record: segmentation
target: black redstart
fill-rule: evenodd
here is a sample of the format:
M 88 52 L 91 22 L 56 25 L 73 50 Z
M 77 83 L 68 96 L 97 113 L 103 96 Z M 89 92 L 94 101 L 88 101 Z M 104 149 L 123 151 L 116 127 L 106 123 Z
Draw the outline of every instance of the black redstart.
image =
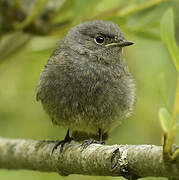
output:
M 78 140 L 83 140 L 86 138 L 96 139 L 101 143 L 107 138 L 107 134 L 115 127 L 119 126 L 122 120 L 130 116 L 135 103 L 135 88 L 133 80 L 123 58 L 122 48 L 133 44 L 134 43 L 126 40 L 125 39 L 119 27 L 110 21 L 96 20 L 82 23 L 72 28 L 62 40 L 57 48 L 53 53 L 46 64 L 40 77 L 40 81 L 38 86 L 37 99 L 41 101 L 44 109 L 48 114 L 54 124 L 68 128 L 66 136 L 64 140 L 59 142 L 55 148 L 60 144 L 64 145 L 65 142 L 70 142 L 72 138 Z M 69 136 L 69 130 L 72 131 L 72 137 Z

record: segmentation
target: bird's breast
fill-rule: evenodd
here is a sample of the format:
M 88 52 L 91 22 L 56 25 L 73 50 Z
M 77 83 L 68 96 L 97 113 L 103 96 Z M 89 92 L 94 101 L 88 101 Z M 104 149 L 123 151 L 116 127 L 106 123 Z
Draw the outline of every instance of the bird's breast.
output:
M 42 73 L 41 82 L 40 86 L 42 90 L 41 94 L 43 94 L 43 99 L 41 99 L 43 105 L 45 109 L 55 121 L 56 124 L 68 124 L 67 121 L 74 126 L 76 121 L 77 126 L 81 123 L 88 127 L 101 127 L 105 126 L 105 128 L 111 123 L 112 125 L 115 118 L 118 117 L 121 119 L 125 117 L 129 110 L 132 105 L 131 99 L 133 98 L 129 86 L 132 82 L 129 76 L 124 74 L 121 69 L 117 69 L 103 66 L 99 64 L 84 62 L 78 62 L 70 61 L 60 65 L 61 66 L 52 67 Z

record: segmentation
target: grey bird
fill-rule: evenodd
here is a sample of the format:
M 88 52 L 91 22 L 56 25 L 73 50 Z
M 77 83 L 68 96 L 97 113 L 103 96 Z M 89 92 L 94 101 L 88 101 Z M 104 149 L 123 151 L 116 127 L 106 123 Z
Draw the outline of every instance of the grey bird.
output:
M 78 140 L 91 139 L 98 140 L 100 144 L 108 137 L 108 133 L 114 128 L 120 125 L 123 120 L 130 116 L 135 104 L 135 86 L 133 80 L 123 57 L 122 48 L 133 44 L 134 42 L 126 41 L 118 25 L 114 24 L 113 22 L 100 20 L 96 20 L 94 21 L 84 22 L 72 28 L 60 42 L 58 47 L 53 53 L 46 64 L 42 73 L 41 74 L 37 92 L 37 100 L 40 100 L 44 109 L 48 114 L 54 124 L 65 127 L 68 129 L 65 139 L 57 144 L 54 149 L 63 144 L 71 141 L 72 138 Z M 69 134 L 69 130 L 73 132 L 71 138 Z

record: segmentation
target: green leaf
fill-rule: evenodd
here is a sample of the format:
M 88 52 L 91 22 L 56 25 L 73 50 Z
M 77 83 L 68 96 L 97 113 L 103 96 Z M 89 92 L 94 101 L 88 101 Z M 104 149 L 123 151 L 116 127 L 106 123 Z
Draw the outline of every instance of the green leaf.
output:
M 169 106 L 169 104 L 167 96 L 167 91 L 166 78 L 164 73 L 162 71 L 159 75 L 158 80 L 159 93 L 165 105 L 165 106 L 168 110 L 169 111 L 170 111 Z
M 46 37 L 42 36 L 44 37 L 40 36 L 33 36 L 26 45 L 25 48 L 25 50 L 30 51 L 41 51 L 46 50 L 51 48 L 55 48 L 56 47 L 58 42 L 59 42 L 59 38 L 51 36 L 44 36 Z
M 165 133 L 168 133 L 170 129 L 171 123 L 171 115 L 170 114 L 166 108 L 162 107 L 163 108 L 160 108 L 159 112 L 159 116 L 160 122 L 162 129 Z
M 164 14 L 161 21 L 160 28 L 161 34 L 161 38 L 163 42 L 167 48 L 172 58 L 174 64 L 178 72 L 179 70 L 179 50 L 175 39 L 174 22 L 174 18 L 173 11 L 170 7 Z
M 21 47 L 29 40 L 31 36 L 28 34 L 26 34 L 20 31 L 15 32 L 9 33 L 5 35 L 0 38 L 0 61 L 1 61 Z

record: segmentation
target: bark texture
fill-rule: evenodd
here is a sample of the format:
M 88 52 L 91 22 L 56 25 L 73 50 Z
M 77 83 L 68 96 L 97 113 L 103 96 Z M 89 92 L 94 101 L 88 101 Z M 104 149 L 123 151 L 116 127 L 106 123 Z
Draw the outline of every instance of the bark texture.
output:
M 111 176 L 122 176 L 128 179 L 136 179 L 140 177 L 165 177 L 169 178 L 173 180 L 179 180 L 179 158 L 176 159 L 176 161 L 170 164 L 166 164 L 163 160 L 163 154 L 162 146 L 148 145 L 106 145 L 92 144 L 85 148 L 79 143 L 73 142 L 64 146 L 63 153 L 60 153 L 60 147 L 54 151 L 52 155 L 52 150 L 56 143 L 55 141 L 46 140 L 42 141 L 30 140 L 18 139 L 14 139 L 0 138 L 0 168 L 9 169 L 26 169 L 50 172 L 56 172 L 64 176 L 72 174 L 94 175 Z

